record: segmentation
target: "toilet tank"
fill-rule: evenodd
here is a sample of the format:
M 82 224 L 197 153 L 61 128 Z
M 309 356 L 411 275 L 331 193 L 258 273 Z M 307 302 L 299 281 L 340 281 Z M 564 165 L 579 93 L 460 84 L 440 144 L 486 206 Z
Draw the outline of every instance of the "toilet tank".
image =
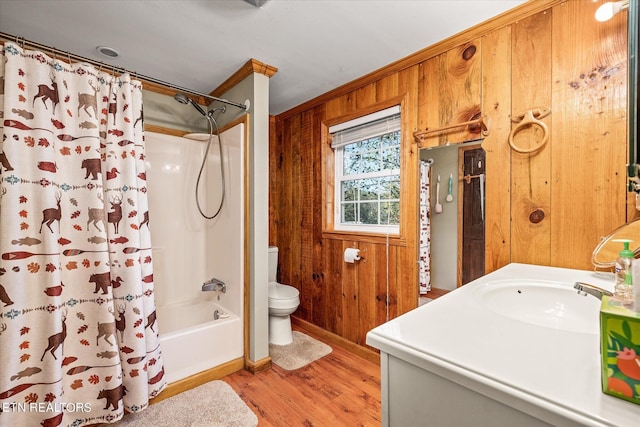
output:
M 278 247 L 273 246 L 269 246 L 268 261 L 269 272 L 268 275 L 268 282 L 276 282 L 277 269 L 278 263 Z

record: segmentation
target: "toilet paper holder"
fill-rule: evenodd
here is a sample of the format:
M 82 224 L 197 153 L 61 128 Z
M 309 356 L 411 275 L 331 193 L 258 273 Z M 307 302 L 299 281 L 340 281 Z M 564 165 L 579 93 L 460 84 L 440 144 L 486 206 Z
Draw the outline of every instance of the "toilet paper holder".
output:
M 366 262 L 366 258 L 361 253 L 366 251 L 366 248 L 362 250 L 356 247 L 350 247 L 345 249 L 344 256 L 344 261 L 348 263 L 353 263 L 356 261 L 361 261 Z

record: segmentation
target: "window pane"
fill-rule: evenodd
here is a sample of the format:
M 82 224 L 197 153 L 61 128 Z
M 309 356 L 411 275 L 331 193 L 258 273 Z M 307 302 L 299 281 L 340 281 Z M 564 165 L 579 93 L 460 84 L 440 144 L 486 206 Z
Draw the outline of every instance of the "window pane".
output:
M 342 181 L 341 197 L 340 201 L 353 201 L 357 200 L 357 180 Z
M 392 133 L 383 135 L 381 145 L 382 148 L 387 148 L 395 145 L 399 145 L 399 137 L 400 133 L 398 132 L 394 132 Z
M 369 179 L 365 179 L 359 180 L 360 190 L 360 200 L 378 200 L 378 179 L 374 178 Z
M 367 173 L 376 172 L 380 170 L 380 163 L 379 154 L 378 150 L 373 152 L 364 152 L 362 156 L 361 173 Z
M 356 153 L 360 151 L 360 142 L 354 142 L 356 143 L 349 144 L 344 146 L 344 151 L 345 155 L 350 154 Z
M 386 225 L 387 223 L 393 225 L 399 225 L 399 202 L 382 202 L 381 205 L 381 219 L 380 217 L 381 224 Z
M 400 159 L 399 146 L 395 146 L 394 148 L 386 149 L 382 150 L 382 169 L 392 170 L 393 169 L 400 169 Z
M 380 137 L 375 137 L 366 140 L 362 140 L 360 149 L 364 151 L 376 151 L 379 149 L 381 140 Z
M 364 202 L 360 204 L 360 217 L 359 219 L 361 223 L 366 224 L 378 224 L 378 202 Z
M 343 156 L 343 175 L 348 175 L 355 174 L 359 173 L 360 164 L 361 160 L 361 155 L 353 153 L 349 155 L 345 153 Z
M 353 203 L 345 203 L 341 205 L 342 207 L 341 212 L 342 210 L 341 222 L 344 223 L 355 223 L 356 219 L 356 211 L 355 206 L 357 206 Z
M 381 178 L 380 187 L 380 200 L 399 199 L 400 197 L 400 187 L 399 176 L 396 175 L 391 177 Z

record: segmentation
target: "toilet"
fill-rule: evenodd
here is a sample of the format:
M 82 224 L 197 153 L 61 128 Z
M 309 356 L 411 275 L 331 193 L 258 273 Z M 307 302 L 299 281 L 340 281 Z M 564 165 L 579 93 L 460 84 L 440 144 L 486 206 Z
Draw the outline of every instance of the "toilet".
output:
M 269 344 L 284 345 L 291 344 L 293 340 L 290 316 L 297 308 L 300 302 L 299 296 L 299 292 L 295 287 L 282 284 L 276 282 L 276 278 L 278 262 L 278 248 L 274 246 L 270 246 L 268 255 L 269 269 L 268 298 L 269 320 Z

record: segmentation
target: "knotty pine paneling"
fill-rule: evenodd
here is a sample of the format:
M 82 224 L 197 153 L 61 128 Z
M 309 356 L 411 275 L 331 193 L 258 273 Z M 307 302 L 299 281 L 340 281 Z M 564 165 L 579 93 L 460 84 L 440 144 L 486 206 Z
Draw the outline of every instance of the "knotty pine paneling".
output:
M 270 151 L 275 169 L 270 174 L 277 184 L 271 185 L 275 192 L 270 195 L 271 210 L 279 212 L 270 222 L 278 221 L 276 226 L 271 225 L 271 243 L 280 247 L 279 280 L 300 289 L 301 303 L 296 315 L 301 318 L 356 343 L 364 345 L 367 331 L 385 321 L 387 317 L 387 282 L 389 291 L 389 313 L 394 317 L 417 306 L 418 287 L 406 287 L 406 283 L 416 283 L 417 273 L 416 259 L 417 219 L 417 150 L 412 145 L 412 132 L 416 129 L 417 87 L 418 66 L 416 66 L 362 87 L 322 106 L 277 121 Z M 326 233 L 325 222 L 330 221 L 331 209 L 326 209 L 332 198 L 322 181 L 323 123 L 332 119 L 360 115 L 362 110 L 374 110 L 385 104 L 403 103 L 403 148 L 401 156 L 402 174 L 402 239 L 391 239 L 388 250 L 384 236 L 376 238 L 346 234 Z M 364 260 L 353 264 L 343 262 L 343 252 L 348 247 L 362 248 Z
M 418 148 L 412 137 L 412 132 L 466 121 L 480 112 L 490 117 L 490 133 L 482 145 L 487 153 L 486 210 L 486 272 L 490 272 L 513 261 L 590 269 L 589 257 L 600 236 L 624 223 L 627 206 L 624 185 L 626 106 L 626 12 L 601 25 L 592 18 L 598 3 L 571 0 L 547 3 L 554 7 L 532 13 L 528 2 L 524 14 L 481 34 L 471 30 L 470 37 L 453 46 L 448 40 L 441 51 L 431 47 L 433 55 L 403 69 L 392 63 L 393 73 L 379 72 L 377 81 L 368 75 L 348 85 L 352 90 L 337 90 L 304 108 L 296 108 L 276 118 L 271 143 L 270 243 L 280 247 L 280 281 L 299 288 L 302 301 L 297 317 L 363 346 L 367 331 L 387 320 L 387 298 L 389 320 L 417 306 Z M 391 239 L 388 249 L 384 238 L 329 232 L 333 207 L 331 181 L 323 175 L 333 169 L 325 130 L 328 123 L 357 117 L 381 105 L 401 101 L 403 108 L 401 239 Z M 548 103 L 553 113 L 544 120 L 552 133 L 547 148 L 528 156 L 512 152 L 508 143 L 512 113 Z M 462 128 L 434 137 L 427 145 L 477 138 L 472 129 Z M 343 263 L 343 249 L 353 246 L 361 248 L 366 261 L 350 264 Z M 517 134 L 517 144 L 532 144 L 540 135 L 534 127 Z M 528 217 L 534 209 L 542 210 L 546 217 L 534 227 Z
M 549 265 L 551 258 L 551 146 L 561 141 L 550 137 L 548 143 L 540 149 L 528 154 L 511 151 L 511 200 L 512 228 L 511 261 Z M 552 70 L 551 51 L 552 39 L 551 24 L 552 12 L 543 12 L 512 24 L 512 118 L 522 112 L 539 107 L 551 107 L 551 83 Z M 543 137 L 543 130 L 538 126 L 530 126 L 518 131 L 513 137 L 513 142 L 516 147 L 527 150 L 537 147 Z M 551 130 L 552 114 L 541 119 Z M 512 123 L 510 128 L 515 129 L 519 123 Z M 545 217 L 538 222 L 540 212 Z
M 592 19 L 599 3 L 577 1 L 570 1 L 553 8 L 552 30 L 552 69 L 551 174 L 551 265 L 591 269 L 591 253 L 602 237 L 626 221 L 625 205 L 619 202 L 626 197 L 625 182 L 626 145 L 627 63 L 626 13 L 619 14 L 606 23 L 599 23 Z
M 419 105 L 419 128 L 433 130 L 446 126 L 464 122 L 478 118 L 481 113 L 480 109 L 481 99 L 481 63 L 480 40 L 473 40 L 446 52 L 425 62 L 422 66 L 422 76 L 420 80 L 419 93 L 424 102 Z M 433 134 L 427 142 L 427 146 L 436 146 L 448 143 L 458 143 L 478 138 L 478 132 L 471 125 Z
M 319 324 L 316 319 L 322 319 L 321 324 L 326 324 L 332 306 L 327 307 L 325 303 L 329 300 L 327 297 L 327 289 L 324 282 L 324 262 L 322 228 L 322 209 L 318 209 L 314 201 L 318 198 L 322 199 L 323 189 L 323 181 L 316 178 L 322 176 L 322 152 L 320 144 L 313 143 L 313 139 L 310 137 L 305 140 L 313 153 L 312 164 L 312 180 L 311 191 L 313 191 L 313 196 L 309 206 L 311 210 L 313 223 L 312 228 L 312 270 L 311 277 L 313 294 L 312 301 L 312 311 L 308 316 L 315 325 Z M 313 109 L 312 126 L 309 130 L 312 136 L 321 133 L 322 118 L 325 111 L 320 106 Z
M 300 215 L 300 221 L 297 225 L 300 231 L 300 246 L 299 250 L 300 258 L 296 260 L 300 266 L 300 274 L 297 279 L 300 284 L 304 298 L 304 307 L 300 307 L 307 312 L 303 313 L 305 318 L 309 318 L 313 310 L 312 308 L 315 285 L 313 279 L 313 256 L 314 252 L 313 235 L 314 225 L 313 208 L 314 186 L 307 187 L 301 183 L 306 182 L 313 182 L 314 160 L 314 150 L 306 146 L 304 135 L 313 134 L 313 111 L 305 111 L 301 116 L 301 139 L 298 144 L 299 148 L 293 152 L 299 162 L 298 172 L 297 176 L 301 178 L 296 180 L 300 203 L 299 207 Z
M 486 153 L 485 212 L 485 269 L 487 273 L 495 270 L 509 263 L 511 255 L 511 222 L 510 185 L 510 168 L 504 166 L 510 164 L 511 152 L 505 146 L 510 130 L 511 96 L 511 86 L 505 82 L 511 82 L 511 26 L 507 26 L 482 37 L 482 113 L 488 116 L 491 124 L 490 133 L 483 141 L 482 146 Z

